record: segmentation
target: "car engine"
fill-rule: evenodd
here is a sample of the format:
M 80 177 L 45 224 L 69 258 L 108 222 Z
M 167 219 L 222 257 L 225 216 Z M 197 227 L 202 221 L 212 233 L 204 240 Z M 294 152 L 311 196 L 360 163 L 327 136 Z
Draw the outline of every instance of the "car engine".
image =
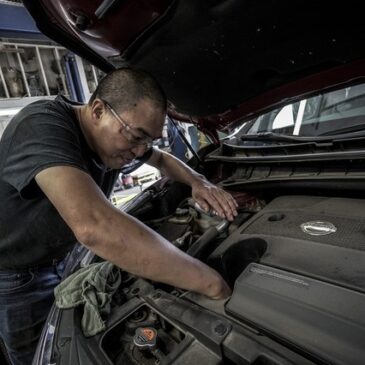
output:
M 166 187 L 160 181 L 155 188 L 144 191 L 124 209 L 129 212 L 185 252 L 205 262 L 222 274 L 234 291 L 227 301 L 214 301 L 190 292 L 145 280 L 123 272 L 123 282 L 113 299 L 113 311 L 107 322 L 107 329 L 102 335 L 84 339 L 77 344 L 79 351 L 96 352 L 88 355 L 111 364 L 243 364 L 266 365 L 293 364 L 360 364 L 365 356 L 363 344 L 365 339 L 365 201 L 361 199 L 307 195 L 280 195 L 269 201 L 246 193 L 231 191 L 239 204 L 239 213 L 233 222 L 225 221 L 213 214 L 202 211 L 189 196 L 189 190 L 178 184 Z M 82 335 L 78 326 L 70 327 L 69 322 L 79 322 L 82 314 L 78 309 L 71 311 L 63 311 L 59 327 L 56 352 L 61 364 L 69 362 L 75 352 L 69 350 Z

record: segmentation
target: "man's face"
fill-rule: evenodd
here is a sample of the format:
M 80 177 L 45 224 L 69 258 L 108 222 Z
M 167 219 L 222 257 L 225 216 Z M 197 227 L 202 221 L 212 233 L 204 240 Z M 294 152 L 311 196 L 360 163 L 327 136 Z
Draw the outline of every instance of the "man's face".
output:
M 148 147 L 146 143 L 161 137 L 165 115 L 155 108 L 153 103 L 147 99 L 143 99 L 139 101 L 130 109 L 119 113 L 114 109 L 103 101 L 96 99 L 92 105 L 91 110 L 93 122 L 92 145 L 105 166 L 114 169 L 118 169 L 144 154 Z

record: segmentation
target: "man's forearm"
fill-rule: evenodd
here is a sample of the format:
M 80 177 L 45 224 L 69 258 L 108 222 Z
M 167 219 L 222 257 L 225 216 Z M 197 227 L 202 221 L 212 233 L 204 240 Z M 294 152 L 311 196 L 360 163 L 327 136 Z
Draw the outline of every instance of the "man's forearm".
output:
M 163 151 L 158 150 L 148 163 L 149 164 L 161 170 L 163 174 L 169 177 L 170 179 L 192 186 L 195 181 L 205 180 L 205 177 L 192 169 L 187 165 L 177 158 Z
M 214 298 L 225 297 L 229 295 L 230 290 L 217 272 L 206 265 L 180 251 L 167 241 L 142 223 L 113 207 L 93 181 L 89 175 L 75 168 L 67 166 L 57 166 L 45 169 L 36 176 L 36 182 L 52 203 L 73 232 L 78 240 L 101 257 L 134 274 L 147 278 L 190 290 L 196 291 Z
M 222 290 L 222 280 L 219 274 L 202 262 L 191 257 L 175 247 L 156 233 L 132 217 L 116 211 L 106 220 L 102 219 L 94 228 L 92 235 L 85 244 L 98 255 L 131 273 L 145 278 L 201 293 L 211 297 L 219 297 Z

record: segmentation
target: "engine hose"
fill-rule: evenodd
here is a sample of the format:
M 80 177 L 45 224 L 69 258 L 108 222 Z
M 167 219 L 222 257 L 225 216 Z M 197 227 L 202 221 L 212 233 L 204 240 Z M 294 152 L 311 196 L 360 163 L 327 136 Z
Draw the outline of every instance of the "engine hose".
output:
M 193 244 L 187 251 L 188 254 L 196 258 L 201 260 L 206 258 L 212 248 L 213 243 L 215 238 L 219 236 L 222 232 L 226 230 L 229 224 L 228 220 L 223 220 L 219 225 L 210 227 L 200 238 L 196 240 Z

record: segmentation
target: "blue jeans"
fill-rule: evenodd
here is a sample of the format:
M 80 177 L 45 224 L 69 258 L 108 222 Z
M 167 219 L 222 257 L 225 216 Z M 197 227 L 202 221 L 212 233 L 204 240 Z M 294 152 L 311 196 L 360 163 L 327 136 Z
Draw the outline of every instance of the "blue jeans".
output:
M 51 266 L 20 270 L 0 270 L 0 338 L 4 344 L 8 355 L 13 365 L 27 365 L 31 364 L 37 344 L 50 309 L 54 301 L 53 289 L 60 282 L 64 268 L 64 262 L 62 261 Z

